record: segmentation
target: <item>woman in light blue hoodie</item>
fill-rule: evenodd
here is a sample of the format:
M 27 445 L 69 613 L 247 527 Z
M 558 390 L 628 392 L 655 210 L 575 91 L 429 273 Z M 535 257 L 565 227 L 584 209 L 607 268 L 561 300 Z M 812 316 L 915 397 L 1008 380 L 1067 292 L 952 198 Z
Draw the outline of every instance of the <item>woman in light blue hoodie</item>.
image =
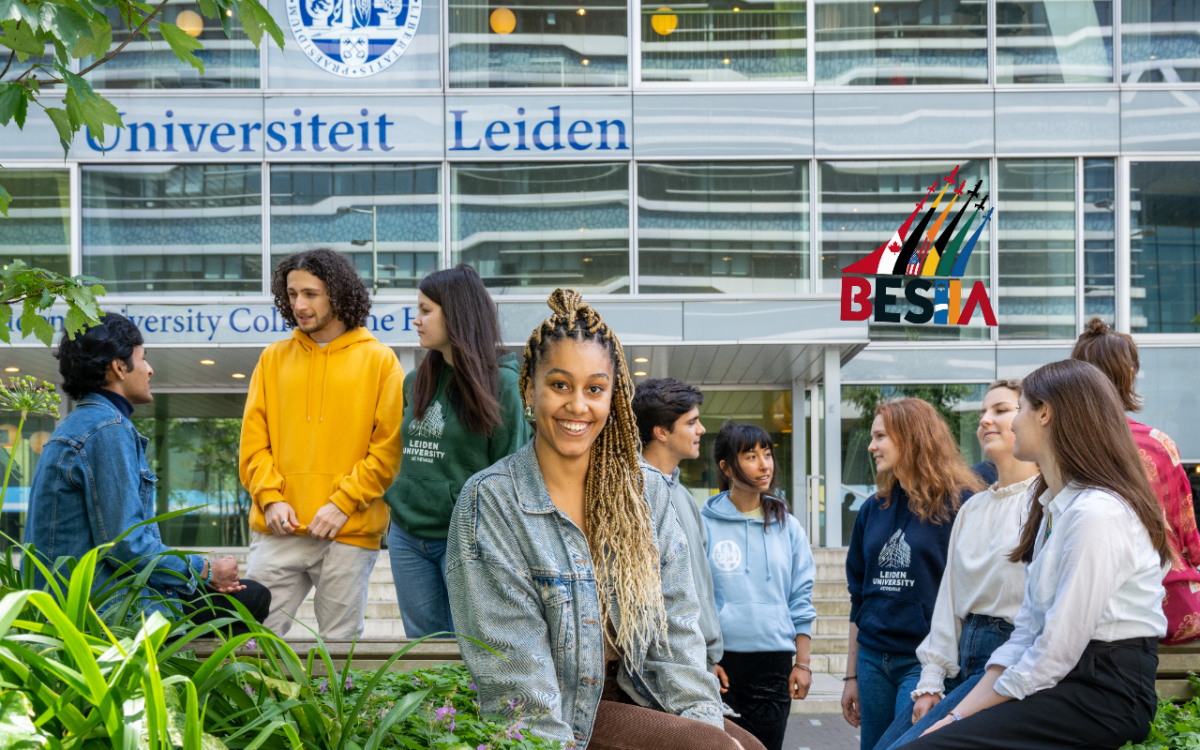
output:
M 809 664 L 811 627 L 816 615 L 811 597 L 816 569 L 805 532 L 777 495 L 778 480 L 769 433 L 757 426 L 729 421 L 723 425 L 715 441 L 714 457 L 718 465 L 721 493 L 709 499 L 702 511 L 709 538 L 708 552 L 725 653 L 716 670 L 727 704 L 741 715 L 736 721 L 761 741 L 768 750 L 781 750 L 792 699 L 805 699 L 813 678 Z

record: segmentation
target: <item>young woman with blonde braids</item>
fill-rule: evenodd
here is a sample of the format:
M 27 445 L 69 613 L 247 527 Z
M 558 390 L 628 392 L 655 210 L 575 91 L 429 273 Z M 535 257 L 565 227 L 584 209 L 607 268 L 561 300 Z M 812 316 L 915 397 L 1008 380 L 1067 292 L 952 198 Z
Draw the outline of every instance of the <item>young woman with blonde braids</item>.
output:
M 705 670 L 705 644 L 697 626 L 698 612 L 686 541 L 672 509 L 666 477 L 639 461 L 637 427 L 631 405 L 633 387 L 618 339 L 574 290 L 558 290 L 548 299 L 553 315 L 536 328 L 525 349 L 520 385 L 535 440 L 469 480 L 456 503 L 448 535 L 447 570 L 453 619 L 465 660 L 477 686 L 483 712 L 527 716 L 532 734 L 584 750 L 763 750 L 755 738 L 725 719 L 715 676 Z

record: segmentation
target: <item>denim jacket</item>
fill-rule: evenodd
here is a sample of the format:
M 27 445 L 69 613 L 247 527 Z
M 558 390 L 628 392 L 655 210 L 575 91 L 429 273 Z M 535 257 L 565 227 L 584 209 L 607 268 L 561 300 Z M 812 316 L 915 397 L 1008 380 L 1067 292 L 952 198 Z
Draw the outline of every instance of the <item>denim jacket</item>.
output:
M 67 556 L 79 559 L 92 549 L 111 541 L 125 530 L 156 515 L 154 476 L 145 460 L 148 441 L 106 398 L 93 392 L 85 395 L 55 430 L 42 451 L 32 480 L 23 542 L 34 544 L 39 558 L 49 569 L 56 558 Z M 141 570 L 149 558 L 172 550 L 162 542 L 157 523 L 139 527 L 111 549 L 97 569 L 92 591 L 98 591 L 123 563 L 143 559 L 136 569 Z M 151 589 L 167 597 L 193 593 L 204 562 L 199 555 L 189 555 L 186 561 L 176 556 L 163 555 L 147 581 Z M 39 571 L 35 576 L 39 587 L 45 584 Z M 149 611 L 166 609 L 160 605 L 145 608 Z
M 551 501 L 531 443 L 470 479 L 459 496 L 450 524 L 446 560 L 452 615 L 458 633 L 483 641 L 502 655 L 497 656 L 460 637 L 462 656 L 476 683 L 483 713 L 513 714 L 513 703 L 522 704 L 533 734 L 579 748 L 587 747 L 603 688 L 605 664 L 597 585 L 587 538 L 575 523 Z M 632 669 L 622 660 L 617 683 L 640 705 L 723 728 L 723 709 L 716 678 L 705 670 L 705 644 L 698 627 L 699 612 L 685 537 L 670 504 L 670 490 L 664 476 L 644 463 L 645 493 L 659 551 L 661 584 L 667 619 L 667 642 L 644 643 L 628 655 Z M 608 609 L 614 624 L 622 617 L 614 597 Z

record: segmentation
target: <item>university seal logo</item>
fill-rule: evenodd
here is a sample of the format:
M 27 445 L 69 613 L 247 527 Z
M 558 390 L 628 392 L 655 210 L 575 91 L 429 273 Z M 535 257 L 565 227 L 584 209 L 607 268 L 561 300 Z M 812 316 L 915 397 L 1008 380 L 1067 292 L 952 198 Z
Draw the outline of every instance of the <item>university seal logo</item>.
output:
M 742 552 L 739 546 L 734 542 L 730 540 L 723 540 L 716 544 L 712 552 L 712 562 L 721 572 L 729 572 L 733 571 L 741 564 L 742 558 Z
M 423 418 L 414 421 L 410 430 L 410 435 L 417 438 L 440 439 L 443 435 L 445 420 L 440 402 L 434 402 L 427 410 Z
M 399 60 L 414 38 L 420 20 L 421 0 L 287 0 L 288 19 L 294 36 L 300 47 L 315 64 L 334 75 L 350 78 L 362 78 L 379 73 Z

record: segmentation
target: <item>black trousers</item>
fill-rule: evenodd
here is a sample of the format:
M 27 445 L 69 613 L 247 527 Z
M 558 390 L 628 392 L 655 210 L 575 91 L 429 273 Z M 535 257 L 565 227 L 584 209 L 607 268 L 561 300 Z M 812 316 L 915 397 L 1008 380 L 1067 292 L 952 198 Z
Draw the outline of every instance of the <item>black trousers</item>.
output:
M 726 672 L 729 683 L 728 692 L 722 696 L 727 705 L 740 715 L 729 719 L 742 727 L 759 740 L 767 750 L 782 750 L 791 704 L 788 682 L 795 657 L 795 651 L 765 652 L 725 652 L 719 664 Z
M 263 585 L 255 581 L 242 579 L 241 583 L 247 588 L 232 594 L 220 594 L 209 591 L 197 592 L 191 595 L 178 594 L 182 604 L 185 615 L 196 614 L 192 622 L 198 625 L 217 619 L 237 615 L 237 609 L 227 600 L 231 598 L 237 600 L 251 613 L 257 623 L 261 624 L 269 614 L 271 601 L 271 592 Z M 229 627 L 229 635 L 240 635 L 250 631 L 244 624 L 236 623 Z
M 903 746 L 905 750 L 987 750 L 1000 748 L 1115 750 L 1127 742 L 1140 743 L 1147 737 L 1157 706 L 1154 681 L 1158 662 L 1156 641 L 1147 637 L 1113 642 L 1091 642 L 1072 671 L 1054 687 L 1034 694 L 1022 700 L 1005 702 L 948 725 Z

